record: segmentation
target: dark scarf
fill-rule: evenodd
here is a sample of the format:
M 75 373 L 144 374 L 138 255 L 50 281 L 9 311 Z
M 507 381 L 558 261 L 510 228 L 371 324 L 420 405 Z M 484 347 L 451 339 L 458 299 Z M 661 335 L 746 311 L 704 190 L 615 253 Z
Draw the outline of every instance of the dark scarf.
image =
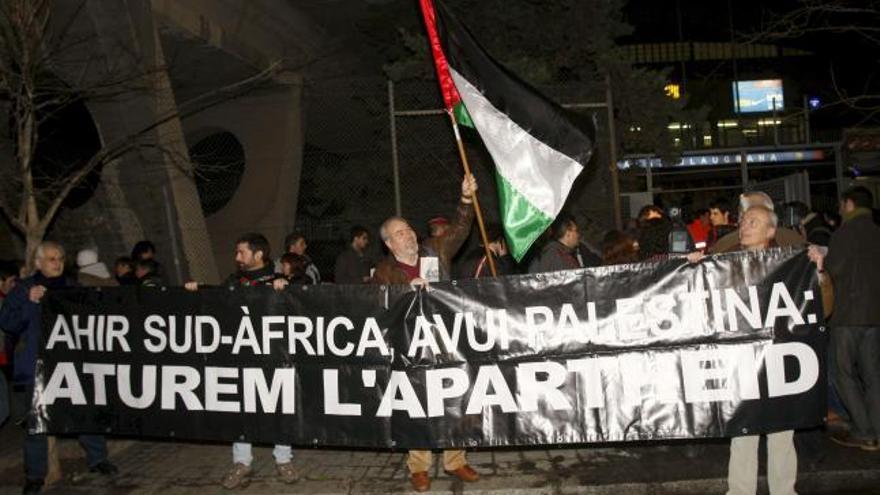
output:
M 40 285 L 44 286 L 48 289 L 57 289 L 74 286 L 63 274 L 57 277 L 47 277 L 38 270 L 33 276 L 34 285 Z

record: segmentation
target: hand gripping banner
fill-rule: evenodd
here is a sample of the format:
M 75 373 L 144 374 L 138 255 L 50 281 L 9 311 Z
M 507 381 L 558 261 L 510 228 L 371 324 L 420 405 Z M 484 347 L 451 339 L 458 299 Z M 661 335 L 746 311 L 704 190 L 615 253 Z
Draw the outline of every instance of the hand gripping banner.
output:
M 77 289 L 51 292 L 43 303 L 42 348 L 38 362 L 33 411 L 36 431 L 55 433 L 96 432 L 119 435 L 323 446 L 429 448 L 559 444 L 734 436 L 821 425 L 826 407 L 825 362 L 826 331 L 814 268 L 801 250 L 775 249 L 762 252 L 720 255 L 693 265 L 682 259 L 543 274 L 437 283 L 420 292 L 404 286 L 298 286 L 277 293 L 270 288 L 206 288 L 193 293 L 177 288 Z

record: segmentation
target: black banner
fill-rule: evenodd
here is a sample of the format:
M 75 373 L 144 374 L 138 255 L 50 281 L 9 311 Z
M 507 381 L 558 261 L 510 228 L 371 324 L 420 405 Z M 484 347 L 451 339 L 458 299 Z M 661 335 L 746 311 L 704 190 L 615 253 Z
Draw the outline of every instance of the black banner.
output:
M 299 286 L 276 292 L 269 288 L 206 288 L 194 293 L 178 288 L 79 289 L 51 292 L 43 304 L 43 349 L 38 360 L 35 405 L 37 431 L 57 433 L 84 432 L 191 439 L 363 447 L 462 447 L 577 443 L 730 436 L 820 425 L 825 412 L 825 329 L 814 269 L 802 251 L 776 249 L 762 252 L 721 255 L 691 265 L 683 259 L 534 275 L 435 283 L 425 292 L 402 286 Z

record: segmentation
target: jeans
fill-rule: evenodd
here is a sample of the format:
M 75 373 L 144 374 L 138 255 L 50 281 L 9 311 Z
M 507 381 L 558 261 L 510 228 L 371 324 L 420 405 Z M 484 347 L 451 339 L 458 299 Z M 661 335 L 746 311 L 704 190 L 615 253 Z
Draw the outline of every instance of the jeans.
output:
M 829 339 L 829 343 L 827 351 L 828 385 L 828 405 L 829 409 L 845 420 L 849 420 L 848 414 L 837 391 L 835 384 L 835 377 L 837 373 L 837 362 L 836 351 L 834 343 L 834 334 L 835 330 L 831 328 L 831 339 Z
M 33 434 L 27 433 L 23 449 L 24 453 L 24 461 L 26 478 L 30 480 L 43 480 L 48 472 L 48 440 L 46 434 Z M 106 460 L 108 456 L 105 438 L 100 435 L 80 435 L 78 439 L 86 454 L 87 465 L 92 468 Z M 31 404 L 33 396 L 33 385 L 28 385 L 22 398 L 27 400 L 25 404 Z
M 836 372 L 833 377 L 838 394 L 849 414 L 851 427 L 850 431 L 853 436 L 865 440 L 877 439 L 880 434 L 880 327 L 851 327 L 841 326 L 833 328 L 832 337 L 836 361 Z
M 233 464 L 238 463 L 250 466 L 253 460 L 251 443 L 237 442 L 232 446 Z M 277 464 L 285 464 L 291 462 L 293 455 L 291 445 L 281 445 L 275 444 L 273 451 L 273 455 Z

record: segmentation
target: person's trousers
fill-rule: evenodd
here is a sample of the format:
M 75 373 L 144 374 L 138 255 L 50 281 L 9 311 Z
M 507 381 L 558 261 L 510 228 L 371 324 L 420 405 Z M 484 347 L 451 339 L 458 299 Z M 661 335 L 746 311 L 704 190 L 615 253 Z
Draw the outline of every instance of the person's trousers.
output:
M 24 463 L 26 478 L 30 480 L 42 480 L 48 475 L 48 437 L 44 434 L 35 434 L 27 433 L 23 447 L 24 455 Z M 88 467 L 92 468 L 106 460 L 108 456 L 106 441 L 103 435 L 80 435 L 78 439 L 85 452 Z M 26 404 L 31 404 L 33 395 L 33 385 L 26 386 L 24 397 L 28 398 Z
M 409 450 L 407 458 L 407 466 L 411 473 L 416 473 L 428 471 L 432 465 L 432 452 L 429 450 Z M 457 470 L 467 464 L 466 458 L 464 450 L 443 450 L 443 462 L 444 470 L 449 471 Z
M 252 451 L 252 443 L 237 442 L 232 445 L 233 463 L 238 463 L 250 466 L 253 460 Z M 285 464 L 291 462 L 293 455 L 291 445 L 281 445 L 275 444 L 273 451 L 273 455 L 277 464 Z
M 831 337 L 828 342 L 827 357 L 828 395 L 829 411 L 832 411 L 845 420 L 849 422 L 849 417 L 844 405 L 836 389 L 837 361 L 834 337 L 834 329 L 830 327 Z
M 770 495 L 796 495 L 795 486 L 797 474 L 797 456 L 793 440 L 793 430 L 767 434 L 767 477 Z M 760 435 L 735 437 L 731 440 L 728 478 L 728 488 L 727 495 L 754 495 L 757 491 L 758 467 L 758 451 Z
M 833 328 L 832 337 L 836 360 L 836 372 L 833 377 L 838 394 L 850 417 L 850 432 L 855 437 L 867 440 L 877 439 L 880 434 L 880 356 L 880 327 L 851 327 L 841 326 Z

